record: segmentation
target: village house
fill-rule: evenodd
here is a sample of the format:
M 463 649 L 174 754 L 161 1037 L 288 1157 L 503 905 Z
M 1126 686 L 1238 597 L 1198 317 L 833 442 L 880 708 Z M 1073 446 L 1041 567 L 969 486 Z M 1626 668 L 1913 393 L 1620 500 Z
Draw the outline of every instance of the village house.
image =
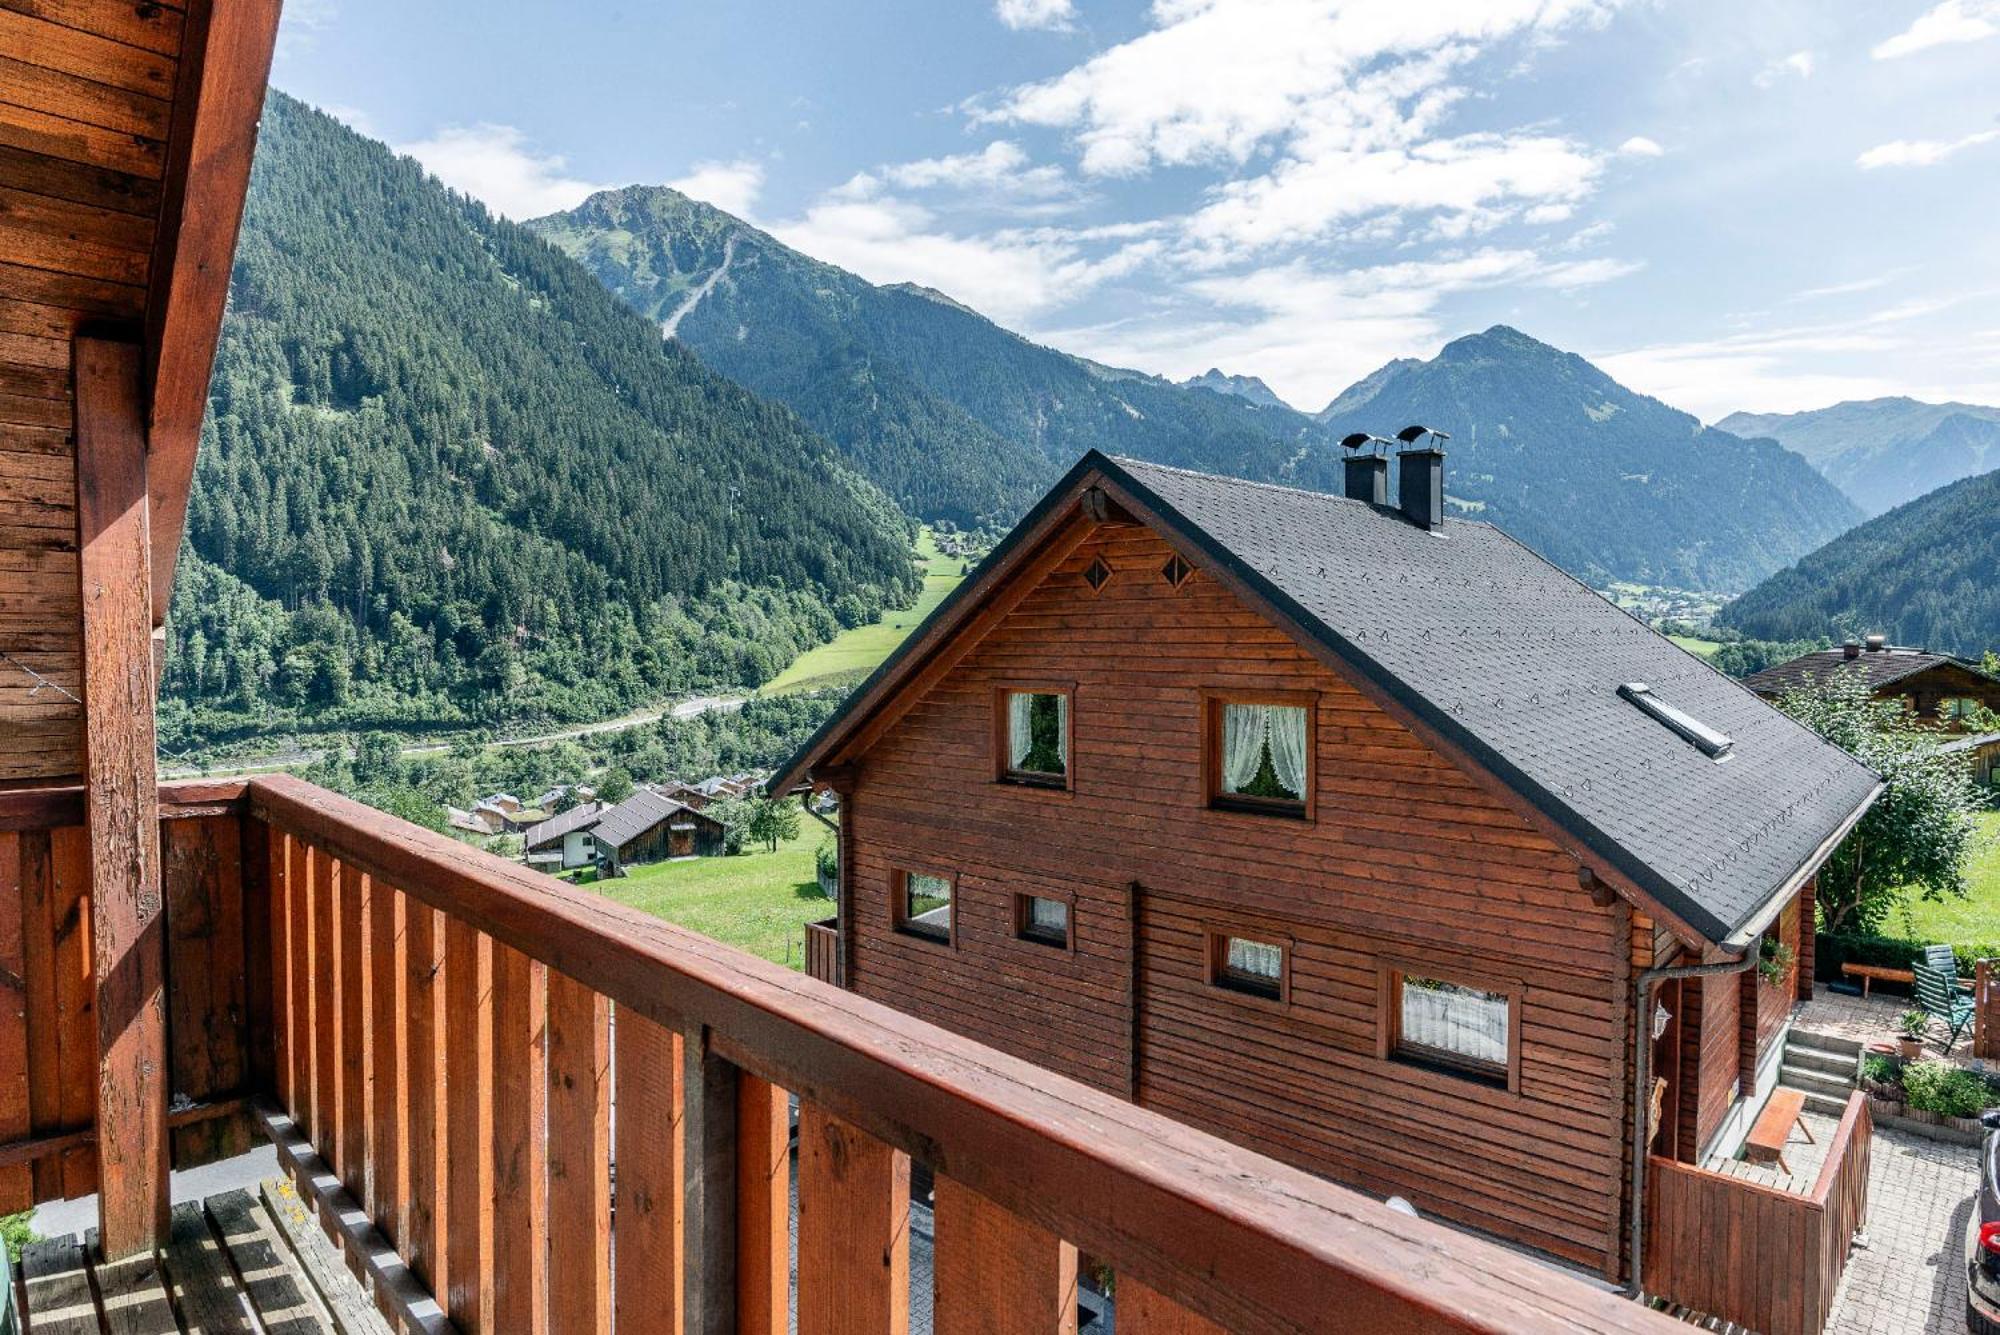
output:
M 598 823 L 604 808 L 594 801 L 580 804 L 528 828 L 524 835 L 524 856 L 529 865 L 568 870 L 592 865 L 596 859 L 596 848 L 590 834 Z
M 822 952 L 848 988 L 1270 1155 L 1613 1279 L 1630 1278 L 1653 1184 L 1739 1144 L 1774 1086 L 1793 1002 L 1810 994 L 1814 872 L 1880 792 L 1877 776 L 1487 524 L 1445 517 L 1441 452 L 1402 453 L 1398 504 L 1389 504 L 1386 457 L 1351 459 L 1344 498 L 1087 455 L 968 580 L 773 779 L 772 792 L 831 787 L 842 798 L 837 949 Z M 1719 1274 L 1738 1263 L 1711 1246 L 1699 1264 Z M 1655 1234 L 1693 1246 L 1686 1219 Z M 1776 1267 L 1755 1282 L 1778 1291 L 1792 1282 Z
M 725 850 L 726 830 L 716 818 L 649 788 L 639 788 L 621 803 L 601 809 L 587 836 L 593 845 L 595 859 L 611 875 L 617 875 L 623 867 L 678 858 L 720 856 Z

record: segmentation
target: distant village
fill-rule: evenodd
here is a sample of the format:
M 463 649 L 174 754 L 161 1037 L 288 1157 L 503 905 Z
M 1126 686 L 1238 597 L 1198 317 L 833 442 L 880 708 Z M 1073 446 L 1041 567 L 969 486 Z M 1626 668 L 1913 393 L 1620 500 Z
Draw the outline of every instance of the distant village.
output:
M 453 831 L 480 841 L 518 835 L 520 855 L 529 866 L 556 874 L 591 869 L 601 877 L 619 876 L 626 867 L 678 859 L 719 856 L 739 850 L 747 830 L 733 827 L 748 824 L 767 771 L 746 770 L 690 782 L 677 780 L 639 786 L 618 800 L 607 800 L 589 783 L 558 784 L 528 799 L 498 791 L 465 808 L 446 806 L 446 824 Z M 731 805 L 745 812 L 741 820 L 731 820 Z

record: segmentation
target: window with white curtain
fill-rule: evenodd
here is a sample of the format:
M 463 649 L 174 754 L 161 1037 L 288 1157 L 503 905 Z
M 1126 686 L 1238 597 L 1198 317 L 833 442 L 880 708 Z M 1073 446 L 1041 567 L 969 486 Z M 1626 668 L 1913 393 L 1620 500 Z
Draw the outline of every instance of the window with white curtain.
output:
M 1017 901 L 1017 933 L 1021 938 L 1043 944 L 1066 948 L 1069 944 L 1070 910 L 1067 900 L 1023 894 Z
M 1216 739 L 1215 773 L 1218 797 L 1239 799 L 1296 809 L 1304 806 L 1310 779 L 1310 739 L 1307 708 L 1299 705 L 1222 701 Z
M 1218 987 L 1273 999 L 1282 999 L 1285 987 L 1285 947 L 1279 943 L 1218 932 L 1210 938 L 1211 972 L 1210 981 Z
M 1392 991 L 1397 1010 L 1392 1051 L 1398 1056 L 1443 1066 L 1504 1083 L 1508 1074 L 1513 1001 L 1508 994 L 1416 974 L 1396 974 Z
M 904 872 L 900 874 L 901 892 L 896 925 L 901 932 L 948 943 L 952 935 L 953 882 L 945 877 L 928 873 Z
M 1069 698 L 1066 692 L 1019 690 L 1004 692 L 1004 769 L 1006 777 L 1032 782 L 1065 782 L 1069 771 Z

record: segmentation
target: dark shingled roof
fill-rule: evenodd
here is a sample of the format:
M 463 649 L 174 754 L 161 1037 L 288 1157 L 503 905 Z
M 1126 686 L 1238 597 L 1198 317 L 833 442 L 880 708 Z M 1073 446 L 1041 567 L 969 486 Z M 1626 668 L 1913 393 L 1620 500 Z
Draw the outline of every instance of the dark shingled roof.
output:
M 530 827 L 524 834 L 524 847 L 531 850 L 575 831 L 588 829 L 595 825 L 603 806 L 595 802 L 586 802 Z
M 1159 516 L 1171 533 L 1200 551 L 1490 771 L 1710 942 L 1729 943 L 1868 805 L 1880 786 L 1873 772 L 1487 523 L 1448 518 L 1436 532 L 1419 529 L 1394 510 L 1326 494 L 1203 474 L 1089 453 L 988 560 L 992 566 L 1011 558 L 1014 543 L 1094 472 Z M 1627 683 L 1646 683 L 1657 699 L 1732 739 L 1727 758 L 1719 762 L 1618 692 Z M 852 700 L 778 776 L 786 784 L 842 732 Z M 933 614 L 936 622 L 955 617 L 981 581 L 975 577 Z M 904 666 L 899 654 L 856 692 L 855 701 Z
M 1910 648 L 1890 647 L 1873 651 L 1863 650 L 1854 660 L 1846 659 L 1843 649 L 1835 647 L 1806 654 L 1787 662 L 1768 667 L 1744 679 L 1745 685 L 1762 694 L 1777 695 L 1805 686 L 1810 680 L 1826 681 L 1835 671 L 1859 674 L 1870 690 L 1878 690 L 1929 669 L 1946 665 L 1984 676 L 1978 664 L 1951 655 Z
M 719 825 L 715 818 L 652 790 L 642 788 L 620 803 L 603 812 L 592 834 L 602 843 L 614 849 L 622 848 L 626 843 L 652 829 L 670 816 L 684 812 L 700 823 Z

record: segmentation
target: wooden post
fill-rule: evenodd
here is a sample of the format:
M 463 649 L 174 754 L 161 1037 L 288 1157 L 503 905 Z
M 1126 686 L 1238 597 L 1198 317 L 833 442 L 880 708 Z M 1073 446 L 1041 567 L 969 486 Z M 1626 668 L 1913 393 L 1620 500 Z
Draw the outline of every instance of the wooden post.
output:
M 609 1002 L 604 997 L 558 971 L 548 970 L 548 1273 L 550 1329 L 560 1335 L 609 1335 L 611 1328 L 611 1226 L 609 1118 L 610 1072 Z
M 785 1090 L 746 1073 L 738 1073 L 737 1212 L 738 1227 L 737 1286 L 738 1328 L 745 1335 L 787 1335 L 789 1322 L 790 1244 L 790 1098 Z
M 1986 1059 L 2000 1059 L 2000 960 L 1980 959 L 1975 963 L 1973 1056 Z
M 690 1335 L 729 1335 L 736 1330 L 737 1165 L 738 1069 L 709 1050 L 706 1032 L 698 1025 L 682 1035 L 683 1087 L 683 1154 L 685 1331 Z
M 108 1261 L 163 1247 L 169 1237 L 166 1024 L 151 631 L 152 569 L 140 347 L 81 337 L 74 344 L 87 825 L 89 830 L 99 1059 L 98 1100 L 101 1249 Z

